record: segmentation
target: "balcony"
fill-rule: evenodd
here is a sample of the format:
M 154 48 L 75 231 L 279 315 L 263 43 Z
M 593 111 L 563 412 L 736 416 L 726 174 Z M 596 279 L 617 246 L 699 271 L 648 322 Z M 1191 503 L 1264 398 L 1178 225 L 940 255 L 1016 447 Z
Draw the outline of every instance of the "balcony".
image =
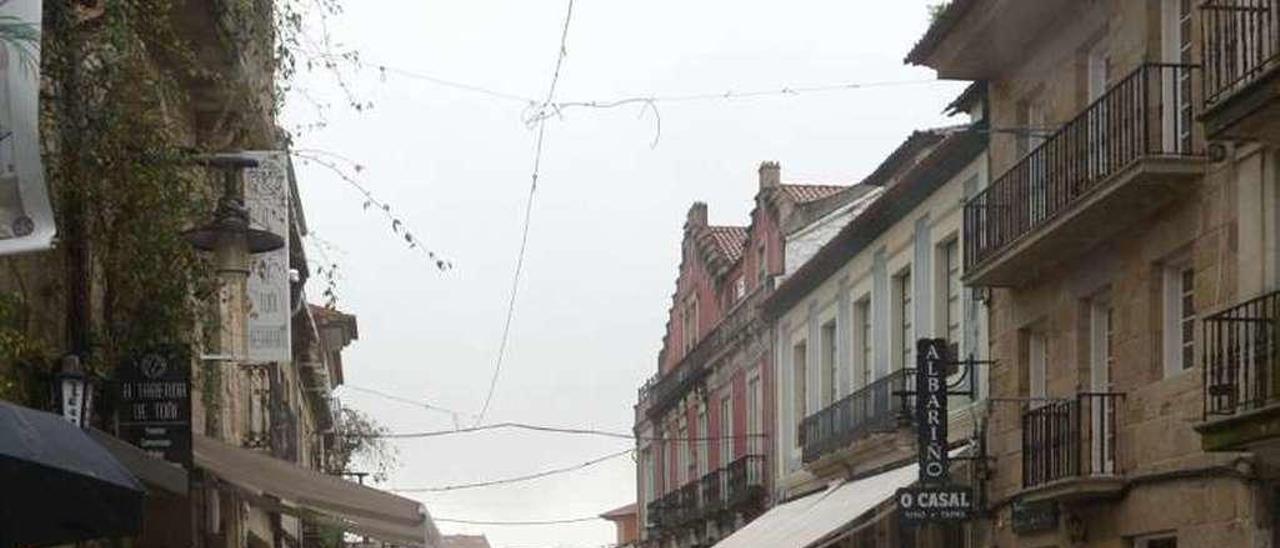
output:
M 1280 74 L 1275 70 L 1280 64 L 1280 3 L 1275 0 L 1208 0 L 1200 6 L 1204 46 L 1204 111 L 1201 117 L 1208 138 L 1220 140 L 1261 140 L 1276 143 L 1280 141 Z
M 704 517 L 713 517 L 726 507 L 724 503 L 724 495 L 727 491 L 728 473 L 722 468 L 706 473 L 701 480 L 700 491 L 701 495 L 700 508 Z
M 1190 82 L 1195 66 L 1148 63 L 1129 74 L 964 205 L 965 283 L 980 286 L 1019 286 L 1059 264 L 1070 260 L 1171 201 L 1203 172 L 1205 163 L 1193 131 Z
M 726 509 L 733 511 L 741 511 L 749 514 L 762 509 L 766 491 L 766 460 L 764 455 L 745 455 L 733 461 L 722 469 L 726 477 L 726 489 L 724 503 Z
M 1027 409 L 1022 416 L 1022 459 L 1023 501 L 1066 501 L 1120 497 L 1125 485 L 1119 460 L 1117 417 L 1123 397 L 1121 393 L 1083 393 L 1070 400 L 1057 401 Z
M 1272 292 L 1206 317 L 1203 323 L 1204 347 L 1204 409 L 1205 421 L 1196 427 L 1202 436 L 1202 447 L 1208 451 L 1256 451 L 1264 455 L 1273 454 L 1280 449 L 1280 364 L 1277 351 L 1280 335 L 1280 292 Z
M 898 396 L 894 393 L 912 389 L 914 383 L 912 371 L 905 369 L 896 371 L 852 393 L 802 421 L 800 427 L 802 454 L 802 460 L 806 465 L 848 447 L 856 441 L 873 433 L 893 432 L 910 423 L 913 412 L 909 398 Z

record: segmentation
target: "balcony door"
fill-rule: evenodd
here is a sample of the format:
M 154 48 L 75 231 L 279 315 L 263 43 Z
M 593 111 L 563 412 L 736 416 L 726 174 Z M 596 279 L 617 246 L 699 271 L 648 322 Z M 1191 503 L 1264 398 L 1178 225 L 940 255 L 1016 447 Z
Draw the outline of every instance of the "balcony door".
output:
M 1090 308 L 1090 392 L 1097 394 L 1112 392 L 1112 373 L 1115 360 L 1114 345 L 1114 309 L 1107 295 L 1101 295 L 1092 300 Z M 1109 398 L 1095 396 L 1085 398 L 1082 403 L 1087 402 L 1088 409 L 1080 409 L 1080 412 L 1089 412 L 1090 468 L 1094 473 L 1109 474 L 1115 471 L 1115 446 L 1114 409 L 1109 403 Z
M 1177 66 L 1170 66 L 1159 69 L 1159 77 L 1162 95 L 1161 99 L 1162 135 L 1162 153 L 1176 153 L 1189 151 L 1191 146 L 1192 113 L 1191 94 L 1191 71 Z M 1163 61 L 1172 65 L 1190 65 L 1192 61 L 1191 39 L 1192 25 L 1192 0 L 1164 0 L 1162 6 L 1162 53 Z
M 1088 104 L 1092 105 L 1097 102 L 1096 108 L 1087 109 L 1089 119 L 1087 124 L 1088 142 L 1088 172 L 1090 182 L 1110 172 L 1112 159 L 1110 152 L 1108 134 L 1114 125 L 1105 100 L 1101 101 L 1110 84 L 1109 77 L 1111 70 L 1111 57 L 1108 43 L 1104 40 L 1094 45 L 1089 51 L 1087 63 L 1087 78 Z

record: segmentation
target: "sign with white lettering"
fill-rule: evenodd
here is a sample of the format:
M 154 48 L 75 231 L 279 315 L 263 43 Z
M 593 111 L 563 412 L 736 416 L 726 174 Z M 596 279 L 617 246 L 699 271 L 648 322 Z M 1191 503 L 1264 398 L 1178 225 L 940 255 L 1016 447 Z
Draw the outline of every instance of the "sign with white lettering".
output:
M 129 360 L 118 369 L 118 390 L 120 434 L 122 438 L 156 457 L 187 466 L 191 466 L 191 433 L 190 362 L 180 348 L 174 347 L 144 353 Z
M 964 521 L 971 518 L 973 507 L 973 492 L 971 487 L 965 486 L 947 485 L 949 486 L 921 486 L 898 489 L 895 497 L 900 518 L 907 526 L 929 522 Z
M 919 339 L 917 343 L 916 398 L 917 425 L 919 437 L 919 482 L 927 484 L 945 484 L 949 477 L 949 465 L 947 423 L 948 418 L 947 407 L 948 392 L 947 385 L 947 373 L 951 358 L 946 339 Z
M 247 290 L 250 306 L 247 323 L 248 339 L 248 360 L 254 363 L 291 361 L 289 248 L 286 244 L 282 249 L 252 255 Z M 271 232 L 289 241 L 289 162 L 287 153 L 279 151 L 253 151 L 245 154 L 258 161 L 258 166 L 245 170 L 245 201 L 252 227 Z

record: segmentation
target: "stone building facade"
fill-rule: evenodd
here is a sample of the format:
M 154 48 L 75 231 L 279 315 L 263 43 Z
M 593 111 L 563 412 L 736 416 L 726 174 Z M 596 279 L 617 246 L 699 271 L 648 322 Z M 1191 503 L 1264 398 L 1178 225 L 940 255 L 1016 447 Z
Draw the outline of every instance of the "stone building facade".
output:
M 1231 438 L 1258 408 L 1266 408 L 1274 391 L 1265 379 L 1275 378 L 1275 312 L 1256 303 L 1276 289 L 1275 150 L 1254 124 L 1276 92 L 1254 80 L 1271 69 L 1278 39 L 1272 26 L 1277 6 L 1268 1 L 1117 0 L 1018 2 L 991 0 L 956 0 L 944 9 L 906 59 L 936 69 L 940 77 L 983 82 L 988 92 L 991 126 L 990 183 L 964 205 L 965 283 L 986 296 L 990 310 L 991 402 L 985 415 L 986 467 L 975 546 L 1132 546 L 1136 548 L 1275 545 L 1273 469 L 1255 443 L 1268 437 Z
M 638 490 L 643 546 L 697 546 L 715 542 L 761 513 L 769 504 L 772 424 L 774 416 L 771 340 L 760 316 L 759 305 L 772 289 L 774 278 L 784 270 L 786 232 L 798 218 L 818 222 L 847 208 L 863 194 L 863 188 L 822 185 L 782 184 L 779 164 L 767 162 L 759 167 L 759 184 L 749 226 L 710 226 L 706 204 L 696 202 L 688 211 L 682 244 L 682 258 L 657 372 L 639 391 L 635 428 L 639 443 Z

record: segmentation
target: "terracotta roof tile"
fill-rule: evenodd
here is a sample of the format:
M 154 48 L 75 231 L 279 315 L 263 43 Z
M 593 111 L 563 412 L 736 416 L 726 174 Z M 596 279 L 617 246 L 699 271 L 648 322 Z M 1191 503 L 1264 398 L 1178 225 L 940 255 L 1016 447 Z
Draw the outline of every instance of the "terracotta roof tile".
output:
M 707 226 L 718 250 L 731 262 L 735 262 L 741 258 L 746 242 L 748 236 L 746 227 L 738 226 Z
M 778 186 L 782 193 L 792 200 L 798 203 L 804 203 L 814 201 L 828 197 L 848 188 L 844 186 L 834 185 L 792 184 L 785 184 Z

